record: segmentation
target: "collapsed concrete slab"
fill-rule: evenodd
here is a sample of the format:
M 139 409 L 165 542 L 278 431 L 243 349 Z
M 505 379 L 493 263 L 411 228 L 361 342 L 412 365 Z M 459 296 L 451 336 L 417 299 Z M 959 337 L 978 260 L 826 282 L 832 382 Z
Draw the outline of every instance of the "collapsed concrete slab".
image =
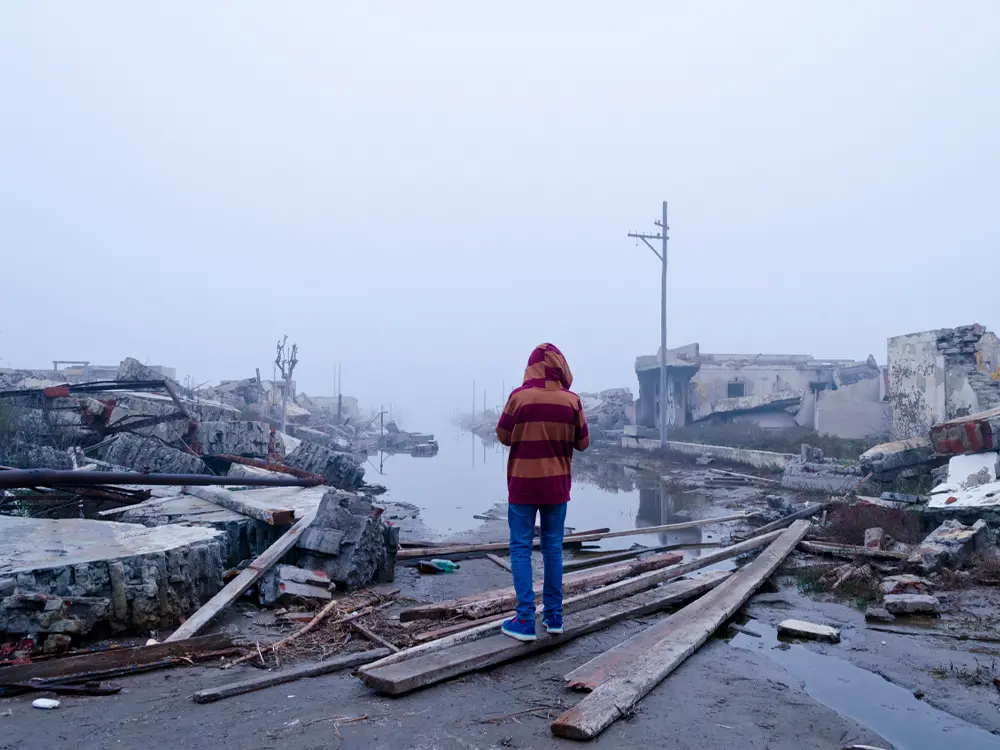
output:
M 80 636 L 97 629 L 108 632 L 136 632 L 172 626 L 216 593 L 222 584 L 223 568 L 222 544 L 218 533 L 210 529 L 175 526 L 148 528 L 131 524 L 77 519 L 55 520 L 0 516 L 0 634 L 59 633 Z
M 381 519 L 382 510 L 360 496 L 338 490 L 329 490 L 320 502 L 315 519 L 302 533 L 297 546 L 302 553 L 298 566 L 310 570 L 324 570 L 333 584 L 346 589 L 354 589 L 374 581 L 392 581 L 398 531 L 397 527 L 387 527 Z
M 363 481 L 364 469 L 353 455 L 335 451 L 314 443 L 304 441 L 285 458 L 288 466 L 324 476 L 330 485 L 339 489 L 350 490 L 359 488 Z
M 925 614 L 930 615 L 937 614 L 939 610 L 939 600 L 932 595 L 918 594 L 898 594 L 896 595 L 886 595 L 883 602 L 885 610 L 894 615 L 917 614 Z
M 843 495 L 852 492 L 862 491 L 866 486 L 865 481 L 866 473 L 858 466 L 846 466 L 834 463 L 812 463 L 797 459 L 787 466 L 781 480 L 782 487 L 793 490 Z
M 205 474 L 210 473 L 202 460 L 198 457 L 173 448 L 152 437 L 145 437 L 130 433 L 121 433 L 112 438 L 99 449 L 98 453 L 101 459 L 109 463 L 137 471 L 177 474 Z
M 272 427 L 264 422 L 254 421 L 227 420 L 202 422 L 196 426 L 194 437 L 199 452 L 206 455 L 228 454 L 254 458 L 267 458 L 276 437 L 272 437 Z
M 925 466 L 932 467 L 935 459 L 935 452 L 930 440 L 923 436 L 881 444 L 872 448 L 861 455 L 859 463 L 865 473 L 871 473 L 880 481 L 891 481 L 907 470 Z
M 971 526 L 966 526 L 955 520 L 948 520 L 943 523 L 920 543 L 913 551 L 908 561 L 911 564 L 917 566 L 925 572 L 934 572 L 945 568 L 956 569 L 967 563 L 975 554 L 985 551 L 993 543 L 986 521 L 980 520 Z

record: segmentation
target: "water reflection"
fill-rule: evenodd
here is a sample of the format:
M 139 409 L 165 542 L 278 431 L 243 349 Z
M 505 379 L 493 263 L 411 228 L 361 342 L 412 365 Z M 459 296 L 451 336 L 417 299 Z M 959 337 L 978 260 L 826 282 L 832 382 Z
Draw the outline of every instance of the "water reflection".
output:
M 678 495 L 668 491 L 663 482 L 657 482 L 655 486 L 639 488 L 639 504 L 634 524 L 637 529 L 680 523 L 692 520 L 691 510 L 698 504 L 691 495 Z M 703 544 L 703 527 L 694 528 L 656 533 L 661 545 L 684 544 Z

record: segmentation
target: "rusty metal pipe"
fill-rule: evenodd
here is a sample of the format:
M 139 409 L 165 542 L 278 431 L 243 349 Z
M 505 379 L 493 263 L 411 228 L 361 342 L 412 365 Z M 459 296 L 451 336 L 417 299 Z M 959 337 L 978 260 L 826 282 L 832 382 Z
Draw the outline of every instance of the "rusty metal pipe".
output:
M 284 477 L 226 477 L 198 474 L 164 474 L 129 472 L 112 472 L 39 469 L 11 469 L 0 471 L 0 489 L 39 487 L 76 487 L 119 484 L 134 485 L 174 485 L 201 486 L 232 485 L 262 487 L 312 487 L 323 483 L 323 477 L 308 478 Z

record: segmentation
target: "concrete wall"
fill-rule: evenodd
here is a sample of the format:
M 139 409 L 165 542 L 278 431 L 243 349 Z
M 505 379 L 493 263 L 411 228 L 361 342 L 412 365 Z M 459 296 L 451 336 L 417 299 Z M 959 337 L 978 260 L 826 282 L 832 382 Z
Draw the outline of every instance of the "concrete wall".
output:
M 847 439 L 859 439 L 873 437 L 888 439 L 892 430 L 892 409 L 890 403 L 880 400 L 884 380 L 880 377 L 858 381 L 849 385 L 842 385 L 836 390 L 825 390 L 815 394 L 816 406 L 813 427 L 819 433 Z
M 799 457 L 793 454 L 743 449 L 739 448 L 673 441 L 668 441 L 668 450 L 692 457 L 709 456 L 724 461 L 756 468 L 783 471 Z M 629 437 L 622 438 L 622 447 L 650 451 L 659 451 L 659 441 L 655 439 Z
M 940 331 L 928 331 L 889 338 L 887 344 L 887 386 L 893 421 L 891 437 L 893 441 L 926 435 L 932 425 L 947 418 L 944 356 L 938 352 L 937 341 Z
M 702 355 L 700 368 L 692 379 L 690 403 L 694 420 L 711 414 L 714 402 L 728 398 L 729 384 L 741 384 L 746 397 L 784 392 L 809 393 L 820 382 L 832 387 L 835 381 L 835 369 L 855 363 L 850 360 L 817 360 L 808 355 L 750 355 L 708 354 Z M 814 420 L 815 399 L 804 398 L 799 414 L 800 424 L 812 424 Z
M 636 372 L 639 383 L 639 397 L 635 405 L 635 423 L 643 426 L 659 428 L 659 407 L 660 373 L 658 368 Z M 686 368 L 680 370 L 668 367 L 668 392 L 667 411 L 668 425 L 687 425 L 688 402 L 690 375 Z

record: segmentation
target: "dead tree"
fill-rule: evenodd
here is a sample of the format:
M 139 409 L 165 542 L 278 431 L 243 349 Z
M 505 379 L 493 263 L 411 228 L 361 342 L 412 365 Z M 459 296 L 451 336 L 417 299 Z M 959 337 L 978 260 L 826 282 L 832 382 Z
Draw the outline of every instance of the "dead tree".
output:
M 277 353 L 275 365 L 279 370 L 283 379 L 281 421 L 281 431 L 286 433 L 287 421 L 287 409 L 288 393 L 293 372 L 298 362 L 297 355 L 297 343 L 292 343 L 290 351 L 286 351 L 287 341 L 287 334 L 277 344 Z

